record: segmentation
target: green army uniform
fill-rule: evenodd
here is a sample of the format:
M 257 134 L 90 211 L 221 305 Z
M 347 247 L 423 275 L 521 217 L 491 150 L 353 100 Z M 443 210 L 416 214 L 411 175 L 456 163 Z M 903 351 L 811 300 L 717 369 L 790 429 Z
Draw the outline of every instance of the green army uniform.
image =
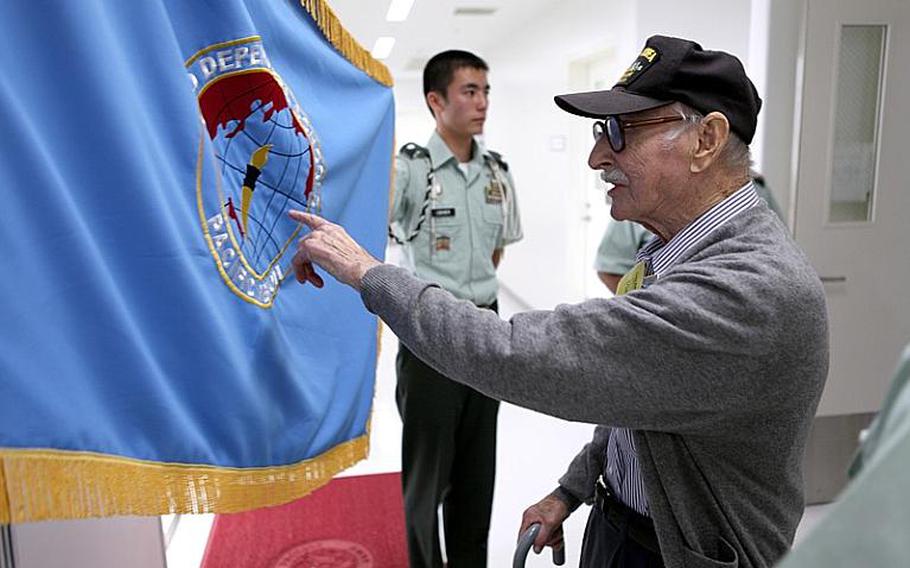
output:
M 413 568 L 442 566 L 438 533 L 437 506 L 442 502 L 448 566 L 485 567 L 495 471 L 498 402 L 444 377 L 415 357 L 404 345 L 400 345 L 396 366 L 398 380 L 396 398 L 403 422 L 402 473 L 410 564 Z M 412 144 L 404 146 L 396 162 L 396 187 L 390 221 L 390 236 L 403 245 L 409 267 L 417 276 L 440 285 L 458 297 L 495 310 L 498 287 L 492 252 L 521 239 L 522 234 L 513 180 L 504 161 L 475 142 L 471 161 L 461 165 L 435 131 L 425 149 Z
M 635 265 L 637 252 L 647 241 L 651 239 L 654 235 L 640 224 L 629 221 L 619 221 L 613 220 L 608 225 L 598 249 L 594 267 L 599 272 L 619 275 L 628 273 Z
M 614 220 L 609 223 L 599 246 L 594 263 L 596 272 L 621 275 L 626 273 L 635 265 L 637 251 L 655 235 L 639 224 L 629 221 L 618 221 Z M 754 178 L 754 186 L 758 194 L 782 220 L 783 216 L 779 206 L 773 196 L 759 178 Z
M 498 287 L 495 268 L 492 263 L 493 250 L 521 240 L 522 234 L 513 180 L 507 166 L 497 155 L 476 145 L 466 175 L 443 140 L 434 132 L 425 149 L 410 145 L 405 146 L 416 150 L 410 155 L 403 150 L 396 161 L 396 188 L 391 217 L 391 231 L 398 241 L 404 241 L 406 254 L 417 276 L 436 283 L 460 298 L 469 300 L 480 306 L 492 304 L 496 298 Z M 428 186 L 427 175 L 431 162 L 440 191 L 426 200 Z M 497 184 L 492 167 L 498 168 L 503 180 Z

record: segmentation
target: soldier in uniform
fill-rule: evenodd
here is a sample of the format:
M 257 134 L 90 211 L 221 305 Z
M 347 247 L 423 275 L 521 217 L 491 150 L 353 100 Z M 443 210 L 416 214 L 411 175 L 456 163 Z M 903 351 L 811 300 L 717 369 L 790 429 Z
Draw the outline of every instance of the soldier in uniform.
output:
M 436 283 L 462 299 L 495 311 L 498 285 L 495 273 L 505 246 L 521 239 L 522 235 L 513 180 L 501 155 L 484 148 L 474 137 L 482 133 L 488 106 L 487 63 L 472 53 L 453 50 L 434 55 L 424 68 L 424 95 L 437 126 L 425 147 L 406 143 L 396 161 L 396 186 L 390 221 L 390 238 L 403 245 L 406 261 L 417 276 Z M 495 471 L 497 402 L 436 372 L 401 344 L 397 358 L 397 403 L 403 421 L 402 472 L 410 564 L 412 568 L 442 567 L 436 509 L 442 504 L 448 567 L 485 567 Z

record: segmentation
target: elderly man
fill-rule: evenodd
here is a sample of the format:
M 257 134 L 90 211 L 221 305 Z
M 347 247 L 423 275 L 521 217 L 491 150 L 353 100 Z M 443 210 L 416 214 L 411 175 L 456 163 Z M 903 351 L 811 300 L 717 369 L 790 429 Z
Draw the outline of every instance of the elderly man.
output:
M 536 521 L 543 524 L 535 546 L 561 546 L 561 523 L 580 502 L 594 503 L 583 543 L 582 566 L 769 567 L 788 550 L 803 509 L 801 462 L 809 427 L 825 381 L 828 358 L 826 307 L 820 279 L 774 213 L 757 197 L 749 176 L 749 143 L 754 135 L 760 99 L 737 58 L 681 39 L 654 36 L 612 90 L 559 96 L 556 104 L 572 113 L 594 118 L 595 144 L 588 163 L 612 184 L 612 217 L 640 222 L 659 237 L 639 252 L 639 262 L 619 284 L 620 296 L 516 315 L 508 323 L 396 268 L 383 265 L 362 250 L 341 228 L 309 214 L 291 214 L 313 230 L 300 241 L 294 264 L 299 281 L 322 285 L 314 263 L 359 291 L 367 308 L 381 317 L 411 350 L 435 369 L 494 398 L 571 420 L 600 424 L 592 440 L 573 461 L 556 490 L 525 512 L 522 528 Z

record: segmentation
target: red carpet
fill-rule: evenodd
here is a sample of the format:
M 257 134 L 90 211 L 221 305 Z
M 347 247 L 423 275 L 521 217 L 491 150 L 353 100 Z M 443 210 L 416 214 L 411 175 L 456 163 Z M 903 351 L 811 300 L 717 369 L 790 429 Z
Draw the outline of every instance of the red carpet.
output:
M 335 479 L 326 486 L 299 500 L 282 506 L 235 514 L 217 515 L 214 521 L 201 568 L 408 568 L 400 472 Z

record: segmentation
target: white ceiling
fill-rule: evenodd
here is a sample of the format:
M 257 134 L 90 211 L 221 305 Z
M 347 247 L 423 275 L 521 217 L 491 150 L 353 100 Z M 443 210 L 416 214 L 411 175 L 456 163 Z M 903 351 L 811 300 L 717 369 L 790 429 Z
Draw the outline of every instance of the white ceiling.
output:
M 423 65 L 433 54 L 446 49 L 465 49 L 483 56 L 485 51 L 514 34 L 521 33 L 522 26 L 544 8 L 555 4 L 557 0 L 416 0 L 406 21 L 402 22 L 386 22 L 385 17 L 391 0 L 329 0 L 330 5 L 346 28 L 367 50 L 371 50 L 376 39 L 381 36 L 393 36 L 397 40 L 390 55 L 384 62 L 389 68 L 396 80 L 415 80 L 420 77 Z M 496 9 L 492 15 L 455 15 L 456 9 Z

